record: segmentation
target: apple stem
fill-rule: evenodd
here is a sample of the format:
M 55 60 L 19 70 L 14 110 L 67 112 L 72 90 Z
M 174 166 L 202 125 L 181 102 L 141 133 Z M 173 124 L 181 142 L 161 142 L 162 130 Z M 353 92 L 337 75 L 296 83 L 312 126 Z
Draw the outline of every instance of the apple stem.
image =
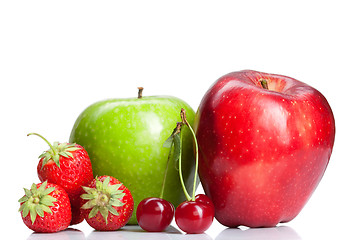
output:
M 37 133 L 28 133 L 30 134 L 26 134 L 28 135 L 26 136 L 35 135 L 43 139 L 50 147 L 55 155 L 56 155 L 56 151 L 53 145 L 46 139 L 41 135 Z
M 261 79 L 258 81 L 262 84 L 261 85 L 263 88 L 268 90 L 269 89 L 268 86 L 267 80 L 263 79 Z
M 171 157 L 172 154 L 171 154 L 174 143 L 172 142 L 169 152 L 168 158 L 165 171 L 162 184 L 161 192 L 159 197 L 162 198 L 163 198 L 165 186 L 165 182 L 166 182 L 167 175 L 169 164 Z
M 184 109 L 182 108 L 180 114 L 183 122 L 190 130 L 192 134 L 194 140 L 195 146 L 195 169 L 193 185 L 192 201 L 195 201 L 195 195 L 197 179 L 198 165 L 198 145 L 195 132 L 194 131 L 189 123 L 186 118 L 186 113 Z
M 142 87 L 138 87 L 138 99 L 142 98 L 142 93 L 144 88 Z

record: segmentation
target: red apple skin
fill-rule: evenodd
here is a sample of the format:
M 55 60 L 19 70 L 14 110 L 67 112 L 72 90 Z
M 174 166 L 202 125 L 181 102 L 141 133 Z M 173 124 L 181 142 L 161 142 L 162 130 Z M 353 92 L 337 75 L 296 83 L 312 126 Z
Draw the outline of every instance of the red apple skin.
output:
M 274 227 L 280 222 L 287 222 L 296 217 L 308 200 L 321 180 L 329 161 L 334 142 L 335 132 L 335 123 L 332 111 L 326 99 L 320 92 L 306 84 L 289 77 L 247 70 L 227 74 L 216 81 L 207 92 L 200 103 L 195 122 L 195 129 L 199 146 L 199 170 L 200 178 L 206 194 L 210 197 L 215 206 L 215 217 L 222 224 L 229 227 L 236 227 L 242 225 L 250 227 Z M 259 79 L 265 79 L 268 84 L 269 90 L 262 87 Z

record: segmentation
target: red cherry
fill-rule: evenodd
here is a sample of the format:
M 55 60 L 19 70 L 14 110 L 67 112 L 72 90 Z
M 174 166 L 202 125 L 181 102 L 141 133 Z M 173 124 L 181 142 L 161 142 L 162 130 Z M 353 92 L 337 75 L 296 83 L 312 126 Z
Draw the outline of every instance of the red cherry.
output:
M 137 208 L 136 215 L 139 226 L 143 229 L 149 232 L 160 232 L 166 229 L 170 225 L 172 220 L 174 216 L 174 206 L 169 202 L 163 199 L 159 198 L 152 197 L 144 199 L 140 202 Z
M 197 195 L 194 201 L 186 201 L 182 203 L 176 208 L 175 215 L 175 219 L 176 223 L 180 229 L 187 233 L 202 233 L 208 229 L 211 225 L 213 221 L 214 217 L 214 207 L 210 199 L 206 195 L 200 194 L 204 196 Z
M 198 202 L 202 202 L 209 205 L 214 209 L 214 207 L 213 203 L 209 197 L 207 195 L 203 194 L 199 194 L 195 196 L 195 201 Z

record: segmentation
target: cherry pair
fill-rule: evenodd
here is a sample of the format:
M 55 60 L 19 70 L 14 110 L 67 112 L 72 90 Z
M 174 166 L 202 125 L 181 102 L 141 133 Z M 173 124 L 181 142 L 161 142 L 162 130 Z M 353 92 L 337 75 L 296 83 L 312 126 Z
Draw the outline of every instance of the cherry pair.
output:
M 202 233 L 209 228 L 212 223 L 214 216 L 214 206 L 210 199 L 205 194 L 199 194 L 195 197 L 195 201 L 185 201 L 176 208 L 175 215 L 175 219 L 176 223 L 180 229 L 187 233 Z M 142 200 L 138 206 L 136 214 L 139 226 L 143 229 L 150 232 L 159 232 L 165 230 L 171 223 L 174 216 L 174 206 L 169 202 L 161 198 L 152 197 Z

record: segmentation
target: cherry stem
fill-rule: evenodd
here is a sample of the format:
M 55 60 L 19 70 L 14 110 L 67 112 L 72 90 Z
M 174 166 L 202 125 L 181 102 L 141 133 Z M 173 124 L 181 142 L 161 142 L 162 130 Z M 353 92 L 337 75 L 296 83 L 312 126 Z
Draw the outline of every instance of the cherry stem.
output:
M 269 89 L 268 86 L 267 80 L 263 79 L 261 79 L 258 81 L 262 84 L 261 85 L 263 88 L 268 90 Z
M 172 142 L 169 152 L 168 158 L 165 171 L 162 184 L 161 192 L 159 197 L 162 198 L 163 198 L 165 186 L 165 182 L 166 182 L 167 175 L 169 164 L 171 157 L 172 153 L 171 155 L 173 145 L 175 144 Z
M 138 99 L 142 98 L 142 93 L 144 88 L 142 87 L 138 87 Z
M 184 193 L 187 200 L 188 201 L 192 200 L 191 196 L 189 194 L 186 189 L 183 178 L 182 173 L 182 159 L 181 155 L 182 151 L 182 131 L 180 131 L 180 153 L 178 162 L 179 166 L 179 174 L 181 183 L 183 190 Z
M 186 118 L 186 113 L 184 109 L 181 109 L 181 113 L 180 114 L 183 122 L 190 130 L 192 134 L 194 140 L 195 146 L 195 169 L 193 185 L 192 201 L 195 201 L 195 197 L 196 185 L 197 180 L 198 164 L 198 145 L 195 132 L 194 131 L 189 123 Z
M 45 138 L 41 135 L 37 133 L 28 133 L 30 134 L 26 134 L 28 135 L 26 136 L 35 135 L 43 139 L 50 147 L 55 155 L 56 155 L 56 151 L 53 145 Z

